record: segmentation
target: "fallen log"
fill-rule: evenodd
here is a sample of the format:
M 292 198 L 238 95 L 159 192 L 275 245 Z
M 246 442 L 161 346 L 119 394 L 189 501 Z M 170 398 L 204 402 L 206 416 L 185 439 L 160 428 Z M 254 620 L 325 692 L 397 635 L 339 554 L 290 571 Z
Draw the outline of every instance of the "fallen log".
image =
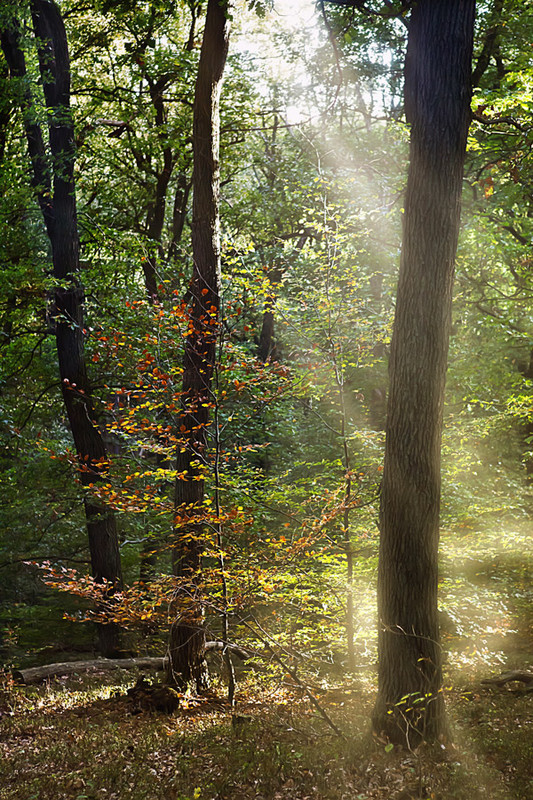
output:
M 127 670 L 138 668 L 148 670 L 162 671 L 166 669 L 167 663 L 166 657 L 134 657 L 136 658 L 108 659 L 101 658 L 90 660 L 62 662 L 24 669 L 12 671 L 12 677 L 18 683 L 26 685 L 35 684 L 56 676 L 92 672 L 108 671 L 120 669 Z M 229 644 L 228 647 L 232 653 L 243 660 L 251 657 L 251 653 L 235 645 Z M 224 643 L 219 641 L 206 642 L 206 652 L 224 650 Z
M 230 650 L 231 654 L 236 656 L 242 660 L 246 660 L 250 658 L 254 655 L 262 655 L 257 652 L 253 653 L 250 651 L 233 644 L 228 644 L 226 648 Z M 224 641 L 212 641 L 206 642 L 205 649 L 206 652 L 223 651 L 226 645 Z
M 527 684 L 533 683 L 533 672 L 522 670 L 515 670 L 502 673 L 499 677 L 486 679 L 481 681 L 482 684 L 493 685 L 500 687 L 510 682 L 517 681 Z
M 99 659 L 80 661 L 73 661 L 57 663 L 19 670 L 13 670 L 12 675 L 15 681 L 26 685 L 39 683 L 51 677 L 80 673 L 107 671 L 121 669 L 129 670 L 135 668 L 161 670 L 165 669 L 166 659 L 161 657 L 143 657 L 139 658 L 111 659 Z

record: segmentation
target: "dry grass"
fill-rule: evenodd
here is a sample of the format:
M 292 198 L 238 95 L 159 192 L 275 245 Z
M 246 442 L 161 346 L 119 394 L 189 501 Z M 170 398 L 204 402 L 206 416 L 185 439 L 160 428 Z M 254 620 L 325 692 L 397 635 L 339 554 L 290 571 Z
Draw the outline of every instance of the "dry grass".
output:
M 385 751 L 385 745 L 372 740 L 367 729 L 372 696 L 363 683 L 330 690 L 321 695 L 324 706 L 349 737 L 345 742 L 335 736 L 294 688 L 279 685 L 263 687 L 251 676 L 241 688 L 236 725 L 220 691 L 198 700 L 185 702 L 175 715 L 134 711 L 124 695 L 125 685 L 134 682 L 131 674 L 120 682 L 103 674 L 99 679 L 68 678 L 40 688 L 5 686 L 0 699 L 1 735 L 0 799 L 5 800 L 242 800 L 249 798 L 268 800 L 331 800 L 433 798 L 465 800 L 498 800 L 533 797 L 533 710 L 530 696 L 516 696 L 509 692 L 472 685 L 466 690 L 449 692 L 448 706 L 456 728 L 457 746 L 418 749 L 417 753 Z

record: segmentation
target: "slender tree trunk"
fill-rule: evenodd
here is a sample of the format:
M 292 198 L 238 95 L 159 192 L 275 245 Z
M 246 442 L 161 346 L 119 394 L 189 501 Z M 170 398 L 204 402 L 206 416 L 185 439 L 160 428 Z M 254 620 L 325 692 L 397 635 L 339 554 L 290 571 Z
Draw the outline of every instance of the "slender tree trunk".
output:
M 525 446 L 530 453 L 533 448 L 532 438 L 533 436 L 533 420 L 530 416 L 523 427 L 523 433 L 525 441 Z M 528 454 L 525 459 L 526 475 L 526 479 L 529 484 L 533 484 L 533 458 Z M 529 361 L 528 366 L 524 373 L 525 378 L 533 382 L 533 348 L 529 355 Z
M 168 252 L 168 256 L 169 260 L 176 256 L 183 232 L 186 218 L 186 214 L 191 185 L 185 173 L 181 172 L 178 177 L 177 188 L 175 194 L 172 221 L 172 237 Z
M 41 128 L 35 121 L 36 115 L 30 90 L 26 87 L 21 98 L 26 135 L 33 168 L 33 181 L 51 245 L 54 277 L 57 285 L 54 296 L 54 317 L 57 351 L 63 398 L 78 457 L 80 483 L 84 488 L 84 501 L 93 576 L 97 582 L 108 581 L 114 586 L 121 583 L 121 568 L 115 517 L 111 509 L 95 499 L 89 489 L 90 485 L 100 480 L 107 467 L 107 454 L 103 438 L 97 426 L 84 352 L 83 290 L 78 280 L 79 266 L 79 241 L 77 225 L 74 174 L 74 132 L 70 109 L 70 67 L 66 34 L 61 15 L 53 0 L 31 0 L 31 11 L 47 110 L 51 166 L 48 161 Z M 16 25 L 2 33 L 2 45 L 12 76 L 26 80 L 25 58 L 18 41 L 18 31 Z M 98 625 L 100 651 L 105 655 L 111 655 L 119 650 L 119 630 L 114 623 Z
M 179 582 L 176 594 L 174 611 L 176 618 L 171 626 L 168 681 L 183 686 L 194 685 L 199 691 L 205 686 L 207 678 L 205 659 L 205 636 L 200 578 L 203 534 L 204 472 L 207 462 L 207 432 L 212 404 L 211 390 L 218 332 L 220 299 L 219 288 L 220 258 L 219 229 L 219 100 L 229 41 L 229 26 L 226 3 L 209 0 L 195 91 L 193 118 L 193 210 L 192 233 L 193 271 L 190 290 L 189 329 L 185 347 L 182 392 L 182 411 L 178 435 L 182 441 L 178 448 L 176 468 L 179 476 L 175 486 L 175 542 L 173 552 L 173 570 Z
M 274 295 L 268 297 L 265 305 L 265 309 L 263 313 L 262 324 L 257 351 L 257 358 L 261 361 L 265 363 L 273 356 L 275 361 L 275 352 L 276 348 L 274 338 L 274 313 L 273 309 L 275 302 Z
M 440 488 L 440 451 L 443 401 L 449 336 L 454 265 L 458 237 L 463 168 L 470 111 L 472 46 L 475 0 L 420 0 L 412 10 L 405 70 L 405 101 L 407 117 L 411 125 L 410 166 L 406 193 L 402 252 L 390 365 L 390 385 L 380 517 L 381 538 L 378 580 L 379 648 L 379 692 L 373 716 L 374 729 L 389 736 L 391 740 L 411 747 L 422 739 L 433 740 L 446 733 L 441 673 L 441 652 L 437 613 L 437 588 Z
M 155 124 L 157 134 L 163 145 L 163 164 L 157 175 L 155 195 L 149 207 L 147 218 L 147 235 L 151 241 L 149 257 L 143 264 L 143 269 L 148 297 L 151 303 L 156 302 L 159 297 L 157 274 L 157 262 L 164 254 L 161 241 L 165 218 L 167 190 L 172 174 L 175 162 L 172 151 L 167 139 L 166 129 L 167 115 L 163 95 L 168 80 L 166 76 L 155 82 L 145 73 L 146 80 L 148 81 L 151 100 L 156 114 Z
M 354 594 L 353 580 L 354 576 L 354 557 L 353 546 L 350 533 L 350 505 L 352 497 L 352 483 L 351 464 L 346 425 L 347 418 L 345 400 L 344 378 L 338 365 L 335 363 L 335 373 L 340 402 L 341 418 L 341 432 L 343 447 L 343 457 L 345 473 L 344 496 L 344 508 L 342 520 L 342 530 L 343 544 L 346 556 L 346 577 L 347 581 L 346 592 L 346 621 L 345 625 L 346 631 L 348 662 L 348 668 L 352 673 L 355 669 Z
M 286 260 L 286 265 L 282 266 L 280 258 L 274 258 L 268 271 L 268 278 L 270 282 L 270 290 L 265 301 L 262 324 L 257 351 L 257 358 L 265 364 L 268 360 L 276 361 L 279 357 L 275 336 L 275 318 L 274 314 L 278 290 L 288 265 L 301 251 L 309 237 L 309 232 L 305 230 L 300 236 L 292 253 Z M 279 227 L 283 225 L 280 220 Z
M 149 205 L 146 221 L 146 232 L 150 241 L 148 258 L 142 264 L 148 301 L 153 306 L 161 302 L 158 280 L 158 261 L 164 257 L 162 239 L 167 201 L 167 192 L 175 162 L 166 131 L 167 115 L 163 93 L 169 80 L 164 77 L 155 82 L 144 69 L 144 77 L 148 84 L 150 95 L 155 112 L 155 127 L 157 135 L 163 146 L 163 162 L 158 170 L 154 197 Z M 145 538 L 139 554 L 139 580 L 143 583 L 149 583 L 153 578 L 156 571 L 158 542 L 146 531 Z M 170 458 L 158 452 L 155 457 L 157 468 L 170 469 Z

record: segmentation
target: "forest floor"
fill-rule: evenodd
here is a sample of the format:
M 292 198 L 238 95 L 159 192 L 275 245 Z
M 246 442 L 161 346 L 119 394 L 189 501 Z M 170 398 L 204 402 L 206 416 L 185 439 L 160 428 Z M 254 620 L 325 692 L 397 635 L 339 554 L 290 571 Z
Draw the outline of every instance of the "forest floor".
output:
M 120 695 L 133 681 L 125 675 L 121 684 L 103 673 L 98 680 L 73 676 L 42 687 L 6 687 L 1 695 L 0 792 L 1 800 L 244 800 L 250 798 L 269 800 L 329 800 L 434 798 L 445 800 L 503 800 L 533 798 L 533 697 L 473 684 L 449 691 L 447 705 L 454 729 L 455 745 L 422 747 L 413 752 L 385 751 L 385 744 L 371 739 L 367 726 L 373 696 L 354 685 L 330 690 L 321 697 L 322 705 L 348 735 L 347 741 L 339 740 L 294 688 L 245 685 L 236 720 L 219 692 L 198 700 L 185 702 L 177 713 L 169 715 L 146 711 L 133 714 L 129 700 Z
M 499 688 L 481 682 L 508 669 L 533 669 L 533 558 L 529 532 L 499 533 L 483 540 L 467 528 L 460 537 L 443 535 L 442 599 L 446 661 L 446 703 L 455 743 L 419 748 L 414 752 L 393 750 L 370 736 L 369 719 L 375 693 L 375 667 L 370 664 L 351 678 L 323 680 L 316 697 L 347 738 L 339 739 L 290 679 L 253 672 L 240 675 L 235 715 L 227 704 L 223 682 L 217 677 L 211 692 L 203 698 L 183 698 L 179 710 L 171 715 L 135 708 L 125 692 L 136 680 L 132 673 L 60 677 L 40 686 L 15 686 L 6 676 L 0 690 L 0 800 L 271 800 L 482 800 L 533 800 L 533 696 L 515 683 Z

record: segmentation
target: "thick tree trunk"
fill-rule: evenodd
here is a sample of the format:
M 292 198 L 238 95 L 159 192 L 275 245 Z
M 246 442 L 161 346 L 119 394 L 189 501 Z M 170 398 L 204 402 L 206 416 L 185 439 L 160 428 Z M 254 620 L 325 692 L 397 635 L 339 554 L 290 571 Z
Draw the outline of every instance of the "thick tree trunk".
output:
M 441 655 L 437 611 L 437 589 L 440 488 L 440 446 L 455 256 L 458 238 L 463 167 L 470 115 L 471 65 L 475 0 L 421 0 L 414 7 L 410 23 L 405 72 L 405 101 L 407 117 L 411 125 L 410 165 L 406 194 L 402 252 L 390 365 L 390 385 L 380 517 L 381 536 L 378 581 L 379 647 L 379 692 L 373 716 L 373 729 L 404 745 L 413 746 L 422 739 L 433 740 L 446 733 L 441 673 Z
M 106 580 L 115 586 L 121 582 L 120 558 L 115 518 L 112 510 L 95 499 L 88 487 L 100 479 L 107 466 L 107 454 L 102 436 L 97 426 L 84 353 L 83 290 L 78 281 L 79 265 L 79 241 L 77 225 L 74 174 L 74 132 L 70 109 L 70 68 L 67 41 L 62 16 L 52 0 L 31 0 L 31 10 L 47 110 L 51 164 L 50 168 L 40 126 L 35 122 L 36 114 L 30 90 L 25 88 L 21 99 L 27 141 L 33 168 L 33 181 L 51 245 L 54 277 L 57 285 L 54 296 L 54 317 L 57 351 L 63 398 L 78 457 L 80 482 L 84 488 L 84 499 L 93 577 L 99 582 Z M 2 44 L 12 77 L 26 79 L 25 58 L 18 41 L 17 26 L 2 33 Z M 104 655 L 111 655 L 119 649 L 118 627 L 113 623 L 98 626 L 100 649 Z
M 178 435 L 182 441 L 178 448 L 176 468 L 179 476 L 175 486 L 175 540 L 173 552 L 173 570 L 179 582 L 176 594 L 174 611 L 176 618 L 171 626 L 168 681 L 183 687 L 194 684 L 199 691 L 206 686 L 205 641 L 200 577 L 203 533 L 204 470 L 207 462 L 207 430 L 212 402 L 211 389 L 219 324 L 219 283 L 220 261 L 219 226 L 219 100 L 229 41 L 229 26 L 226 3 L 209 0 L 195 91 L 193 131 L 193 210 L 192 233 L 193 271 L 190 290 L 189 330 L 185 347 L 182 392 L 182 411 Z

